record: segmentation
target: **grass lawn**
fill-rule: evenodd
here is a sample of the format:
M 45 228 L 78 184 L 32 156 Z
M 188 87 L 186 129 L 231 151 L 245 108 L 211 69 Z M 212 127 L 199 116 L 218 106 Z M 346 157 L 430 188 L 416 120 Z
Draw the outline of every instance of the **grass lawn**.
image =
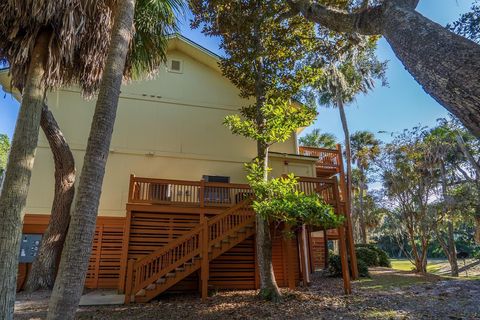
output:
M 397 270 L 406 271 L 411 271 L 414 269 L 414 265 L 407 259 L 391 259 L 392 268 Z M 438 273 L 443 265 L 446 263 L 448 264 L 448 261 L 444 259 L 430 259 L 432 260 L 428 260 L 427 267 L 427 272 L 432 273 Z

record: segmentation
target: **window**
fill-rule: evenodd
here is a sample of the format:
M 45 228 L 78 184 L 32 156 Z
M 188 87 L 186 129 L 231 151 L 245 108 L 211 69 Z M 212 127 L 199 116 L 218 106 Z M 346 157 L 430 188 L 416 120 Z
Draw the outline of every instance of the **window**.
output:
M 223 204 L 231 204 L 230 192 L 229 188 L 221 187 L 217 186 L 211 187 L 213 186 L 206 186 L 204 193 L 204 201 L 208 203 Z M 204 175 L 202 179 L 206 182 L 215 183 L 230 183 L 230 177 L 226 176 L 212 176 Z

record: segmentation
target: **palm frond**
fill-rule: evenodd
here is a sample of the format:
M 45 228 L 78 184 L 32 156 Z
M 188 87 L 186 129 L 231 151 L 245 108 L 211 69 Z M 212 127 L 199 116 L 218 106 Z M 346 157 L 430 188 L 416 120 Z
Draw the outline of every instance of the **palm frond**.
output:
M 168 41 L 168 36 L 178 30 L 177 22 L 178 22 L 177 16 L 184 13 L 185 8 L 185 4 L 183 0 L 137 0 L 135 16 L 135 33 L 133 38 L 129 55 L 127 61 L 125 76 L 130 79 L 138 79 L 152 76 L 157 70 L 166 60 L 166 53 Z

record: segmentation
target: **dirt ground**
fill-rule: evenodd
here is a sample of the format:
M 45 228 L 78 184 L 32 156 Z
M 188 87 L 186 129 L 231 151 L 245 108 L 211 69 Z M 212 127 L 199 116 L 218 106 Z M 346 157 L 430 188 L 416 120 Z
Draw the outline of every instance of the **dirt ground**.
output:
M 480 319 L 480 278 L 471 278 L 459 280 L 432 275 L 422 276 L 408 272 L 382 268 L 371 269 L 372 278 L 353 282 L 353 295 L 347 296 L 343 295 L 341 279 L 324 277 L 319 274 L 315 275 L 311 286 L 294 291 L 282 290 L 284 297 L 283 303 L 276 304 L 257 300 L 255 291 L 231 291 L 214 293 L 206 303 L 201 303 L 197 294 L 162 296 L 158 301 L 146 304 L 134 304 L 126 306 L 81 307 L 76 314 L 78 319 L 214 319 L 346 319 Z M 40 292 L 33 295 L 20 293 L 17 298 L 15 319 L 45 319 L 49 292 Z

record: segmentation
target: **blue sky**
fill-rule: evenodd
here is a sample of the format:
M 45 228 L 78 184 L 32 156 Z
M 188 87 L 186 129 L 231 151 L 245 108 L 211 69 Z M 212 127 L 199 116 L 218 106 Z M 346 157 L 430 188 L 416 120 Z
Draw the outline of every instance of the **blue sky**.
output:
M 424 92 L 421 86 L 417 84 L 393 53 L 387 42 L 383 38 L 379 43 L 377 53 L 380 59 L 389 61 L 387 73 L 389 87 L 377 86 L 374 91 L 365 96 L 361 96 L 353 103 L 347 107 L 347 115 L 351 133 L 360 130 L 368 130 L 376 133 L 380 131 L 397 132 L 414 126 L 420 123 L 424 125 L 435 125 L 436 119 L 447 116 L 446 110 Z M 421 0 L 417 10 L 434 21 L 442 25 L 456 20 L 460 14 L 469 10 L 473 0 Z M 18 111 L 18 103 L 11 96 L 0 89 L 0 133 L 5 133 L 10 137 L 12 136 Z M 340 141 L 343 140 L 343 133 L 337 109 L 318 107 L 319 115 L 315 124 L 308 128 L 305 132 L 317 127 L 326 132 L 334 133 Z M 181 32 L 185 36 L 214 52 L 219 52 L 218 45 L 218 39 L 205 37 L 199 30 L 190 30 L 187 17 L 182 22 Z M 389 140 L 389 134 L 378 134 L 382 140 Z

